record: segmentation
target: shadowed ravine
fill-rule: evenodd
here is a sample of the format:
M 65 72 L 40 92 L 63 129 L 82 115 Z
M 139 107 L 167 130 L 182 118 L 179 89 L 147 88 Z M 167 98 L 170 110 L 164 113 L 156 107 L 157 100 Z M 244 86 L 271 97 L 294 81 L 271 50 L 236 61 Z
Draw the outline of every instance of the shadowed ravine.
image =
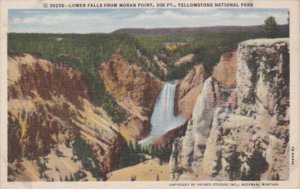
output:
M 166 83 L 165 84 L 158 97 L 156 101 L 152 116 L 151 117 L 151 121 L 152 129 L 150 135 L 146 138 L 140 141 L 139 143 L 145 145 L 147 145 L 168 131 L 177 127 L 183 124 L 186 120 L 181 116 L 174 116 L 174 104 L 176 88 L 176 84 Z

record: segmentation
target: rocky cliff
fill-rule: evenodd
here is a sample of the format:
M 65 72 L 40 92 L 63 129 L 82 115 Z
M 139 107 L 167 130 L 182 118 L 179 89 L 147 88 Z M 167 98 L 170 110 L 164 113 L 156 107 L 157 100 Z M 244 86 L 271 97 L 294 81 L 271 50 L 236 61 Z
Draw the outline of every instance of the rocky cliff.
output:
M 237 51 L 235 48 L 235 50 L 225 53 L 221 56 L 219 63 L 214 67 L 213 71 L 212 76 L 218 83 L 221 87 L 226 88 L 235 88 L 236 86 L 236 81 L 237 61 Z
M 156 78 L 152 74 L 145 71 L 139 66 L 133 63 L 131 64 L 116 53 L 106 62 L 102 63 L 99 72 L 107 90 L 116 100 L 119 105 L 126 110 L 129 116 L 127 120 L 122 124 L 120 130 L 124 137 L 130 140 L 137 140 L 142 138 L 148 135 L 151 128 L 150 119 L 154 106 L 156 99 L 160 92 L 163 86 L 163 82 L 162 82 Z
M 198 66 L 194 66 L 192 70 L 180 81 L 178 83 L 176 91 L 176 101 L 175 108 L 176 114 L 182 115 L 183 116 L 187 119 L 191 118 L 193 108 L 195 104 L 196 100 L 198 96 L 201 92 L 205 80 L 209 75 L 205 70 L 203 66 L 204 65 L 196 65 Z
M 81 73 L 73 69 L 65 67 L 61 65 L 56 65 L 46 60 L 27 54 L 9 55 L 8 62 L 8 158 L 9 162 L 8 173 L 8 180 L 65 180 L 73 178 L 84 180 L 85 179 L 92 180 L 101 179 L 104 173 L 114 168 L 117 161 L 116 158 L 119 152 L 118 145 L 122 140 L 119 133 L 117 125 L 113 123 L 104 110 L 100 107 L 95 106 L 92 101 L 84 78 Z
M 215 67 L 211 73 L 210 69 L 204 67 L 202 64 L 194 66 L 192 70 L 180 81 L 178 83 L 176 97 L 176 113 L 183 115 L 187 119 L 191 119 L 193 109 L 196 103 L 197 98 L 203 89 L 204 83 L 207 78 L 212 75 L 216 82 L 224 88 L 234 88 L 236 85 L 236 77 L 237 61 L 237 57 L 236 50 L 225 53 L 221 56 L 219 63 Z
M 177 180 L 288 180 L 289 118 L 289 50 L 288 39 L 259 39 L 242 42 L 238 45 L 237 55 L 236 84 L 232 70 L 228 70 L 229 77 L 218 77 L 214 75 L 206 79 L 201 93 L 198 97 L 184 137 L 175 140 L 170 161 L 171 171 L 171 179 Z M 218 64 L 214 72 L 220 68 Z

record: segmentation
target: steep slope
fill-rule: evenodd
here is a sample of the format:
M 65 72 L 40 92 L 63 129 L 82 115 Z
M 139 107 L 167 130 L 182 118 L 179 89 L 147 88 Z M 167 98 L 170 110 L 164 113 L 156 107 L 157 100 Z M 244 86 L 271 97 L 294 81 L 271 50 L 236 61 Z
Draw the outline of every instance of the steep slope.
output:
M 278 179 L 283 180 L 288 179 L 288 165 L 289 117 L 289 52 L 288 39 L 259 39 L 255 40 L 250 40 L 240 43 L 237 53 L 238 60 L 236 78 L 236 86 L 235 90 L 226 87 L 229 85 L 234 86 L 234 79 L 227 80 L 225 77 L 224 83 L 219 82 L 217 77 L 214 75 L 206 80 L 201 93 L 198 97 L 184 137 L 176 140 L 174 144 L 170 162 L 171 170 L 171 179 L 176 180 L 272 180 Z
M 153 110 L 156 99 L 160 92 L 163 86 L 163 83 L 154 77 L 152 74 L 145 71 L 139 66 L 135 64 L 131 64 L 124 59 L 117 53 L 112 55 L 111 59 L 109 61 L 102 63 L 100 68 L 99 73 L 104 82 L 105 86 L 107 90 L 116 100 L 119 105 L 126 110 L 129 115 L 129 117 L 121 126 L 120 130 L 124 137 L 130 140 L 135 140 L 140 139 L 146 136 L 149 132 L 151 128 L 150 122 L 150 118 Z
M 158 159 L 152 159 L 142 163 L 126 168 L 111 172 L 108 176 L 108 181 L 159 181 L 168 181 L 169 179 L 169 168 L 168 164 L 160 164 Z
M 235 88 L 236 86 L 236 82 L 237 62 L 237 53 L 236 48 L 235 50 L 225 53 L 222 55 L 219 62 L 214 68 L 212 76 L 223 88 Z
M 214 80 L 220 85 L 225 88 L 234 88 L 236 85 L 236 77 L 237 61 L 237 57 L 236 50 L 225 53 L 221 56 L 219 63 L 215 66 L 212 73 L 207 69 L 206 70 L 202 64 L 194 66 L 192 70 L 186 75 L 184 79 L 178 82 L 176 97 L 177 106 L 176 107 L 177 114 L 181 114 L 187 119 L 191 118 L 192 112 L 196 102 L 198 96 L 202 91 L 205 80 L 211 75 Z
M 198 65 L 193 67 L 193 68 L 187 75 L 184 79 L 178 82 L 176 94 L 176 105 L 175 109 L 177 114 L 179 114 L 183 116 L 188 120 L 191 116 L 194 105 L 199 94 L 200 94 L 203 87 L 203 84 L 205 80 L 208 76 L 209 75 L 205 70 L 203 66 L 204 65 Z
M 65 67 L 61 65 L 56 65 L 46 60 L 27 54 L 9 55 L 8 62 L 8 144 L 9 176 L 8 180 L 59 180 L 59 178 L 74 177 L 80 175 L 80 179 L 101 179 L 104 173 L 115 167 L 116 160 L 114 160 L 119 152 L 118 145 L 122 140 L 118 131 L 118 127 L 111 120 L 103 109 L 94 105 L 90 97 L 86 82 L 81 73 L 73 69 Z M 85 154 L 82 150 L 86 150 Z
M 176 94 L 176 99 L 175 108 L 176 114 L 183 115 L 186 119 L 190 119 L 192 117 L 192 113 L 198 97 L 201 93 L 203 89 L 205 80 L 211 75 L 211 76 L 217 84 L 228 90 L 230 90 L 236 86 L 237 55 L 236 50 L 224 53 L 221 57 L 218 64 L 215 66 L 212 72 L 205 68 L 202 64 L 194 66 L 184 78 L 180 81 L 178 83 Z M 170 132 L 163 136 L 159 138 L 156 142 L 158 144 L 163 144 L 162 141 L 168 141 L 177 137 L 183 132 L 185 132 L 187 124 L 173 131 L 177 132 Z M 235 99 L 232 97 L 231 101 Z

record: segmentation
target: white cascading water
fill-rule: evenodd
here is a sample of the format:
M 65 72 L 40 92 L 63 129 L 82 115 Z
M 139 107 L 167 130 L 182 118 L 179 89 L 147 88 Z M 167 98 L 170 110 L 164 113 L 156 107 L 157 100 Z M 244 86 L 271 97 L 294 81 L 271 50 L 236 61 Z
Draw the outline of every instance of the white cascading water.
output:
M 168 131 L 173 129 L 183 124 L 186 120 L 181 116 L 174 116 L 174 105 L 176 88 L 176 84 L 166 83 L 165 84 L 156 101 L 153 112 L 151 117 L 151 121 L 152 129 L 150 135 L 146 138 L 140 141 L 139 143 L 144 145 L 148 145 L 149 144 L 155 139 L 164 134 Z

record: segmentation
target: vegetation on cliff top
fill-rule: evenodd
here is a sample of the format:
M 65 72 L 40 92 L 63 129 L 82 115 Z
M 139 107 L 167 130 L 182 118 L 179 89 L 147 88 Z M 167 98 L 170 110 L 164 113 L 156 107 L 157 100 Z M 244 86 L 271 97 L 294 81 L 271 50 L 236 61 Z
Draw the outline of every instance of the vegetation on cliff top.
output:
M 118 106 L 114 99 L 107 92 L 98 72 L 99 66 L 101 63 L 108 60 L 114 52 L 118 52 L 131 63 L 136 63 L 142 66 L 145 71 L 149 71 L 162 80 L 173 80 L 183 78 L 192 67 L 197 64 L 202 64 L 211 69 L 219 60 L 220 56 L 224 53 L 236 48 L 238 43 L 244 40 L 255 38 L 264 37 L 263 31 L 259 32 L 209 33 L 190 34 L 182 35 L 163 35 L 159 36 L 137 35 L 123 33 L 119 34 L 41 34 L 34 33 L 26 34 L 9 33 L 8 37 L 8 53 L 28 53 L 42 57 L 56 63 L 60 63 L 69 66 L 78 70 L 83 74 L 87 81 L 93 101 L 98 105 L 103 107 L 112 118 L 114 122 L 121 122 L 126 119 L 126 114 L 124 110 Z M 192 61 L 178 66 L 174 64 L 179 58 L 191 53 L 195 55 Z M 167 65 L 168 73 L 165 77 L 159 67 L 154 60 L 153 56 L 156 56 Z M 170 49 L 166 48 L 166 44 L 185 44 L 174 49 Z M 275 35 L 278 37 L 287 37 L 289 33 L 280 31 Z M 138 50 L 142 56 L 138 55 Z

